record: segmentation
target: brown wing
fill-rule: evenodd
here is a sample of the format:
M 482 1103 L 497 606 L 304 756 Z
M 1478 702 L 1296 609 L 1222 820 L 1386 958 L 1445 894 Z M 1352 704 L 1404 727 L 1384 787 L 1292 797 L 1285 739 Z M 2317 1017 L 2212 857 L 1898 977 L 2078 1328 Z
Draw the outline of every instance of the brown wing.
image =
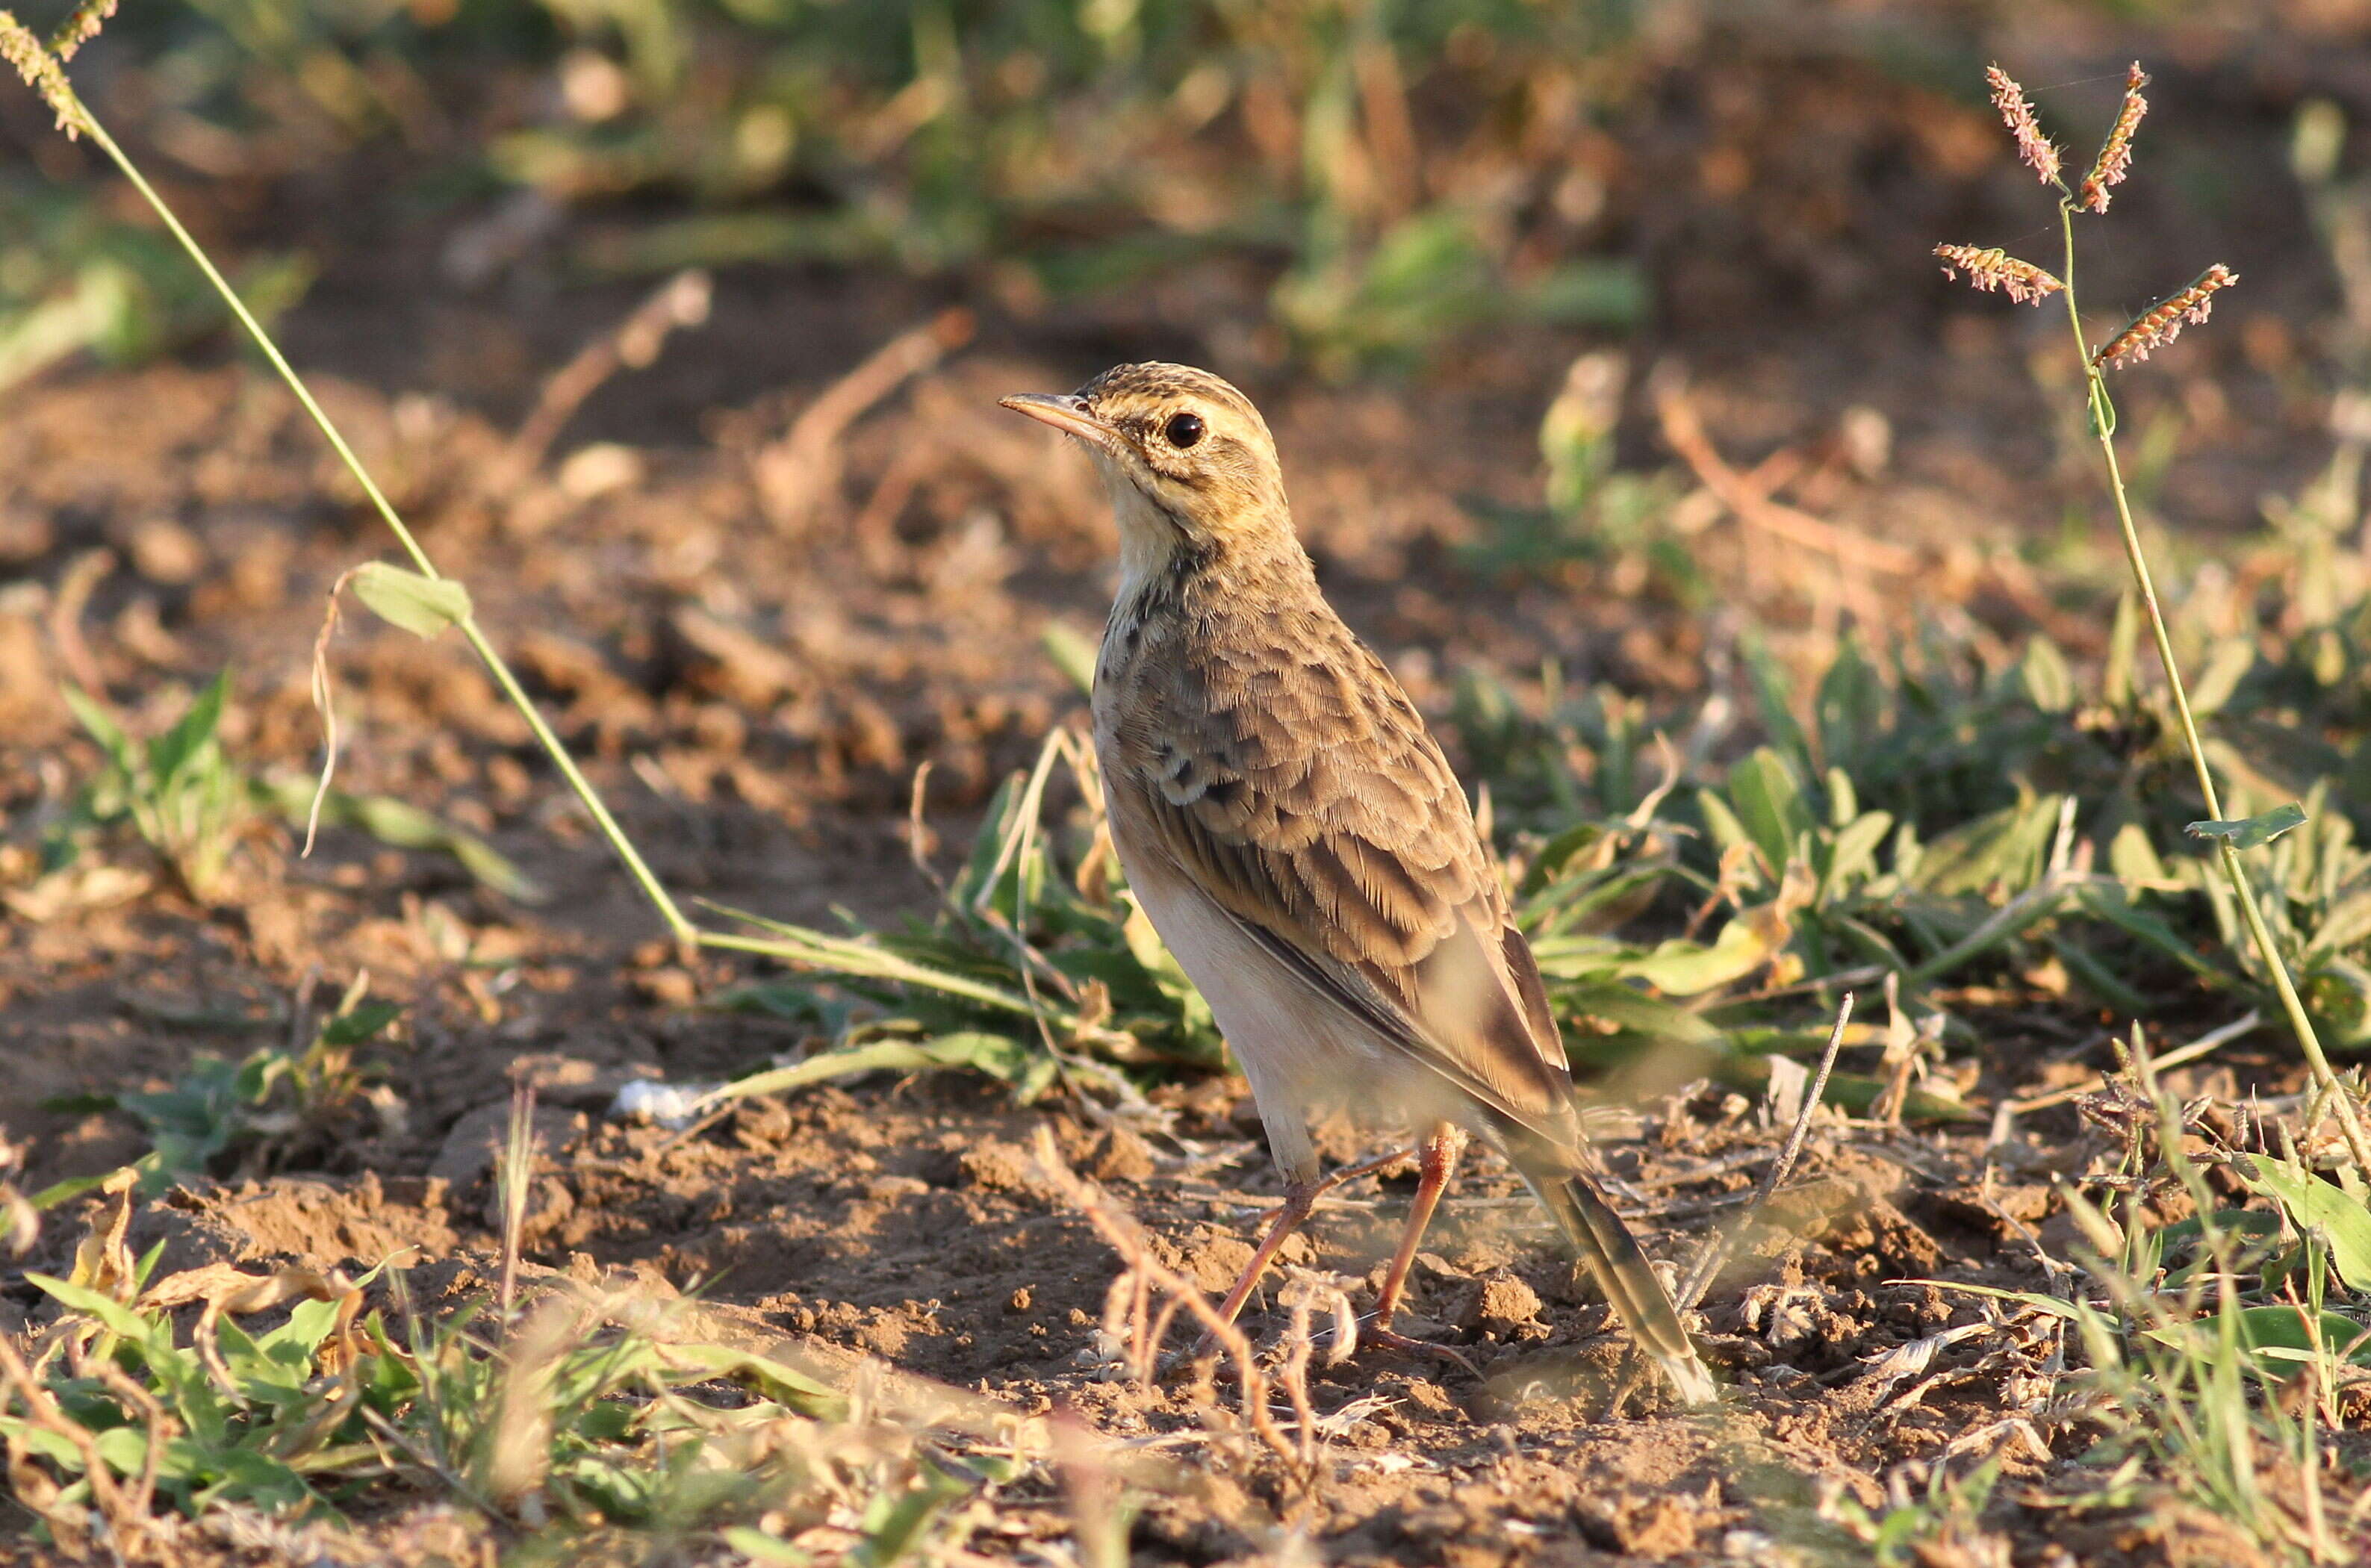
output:
M 1197 638 L 1202 659 L 1186 658 L 1140 686 L 1118 731 L 1128 784 L 1117 808 L 1141 819 L 1141 834 L 1303 980 L 1484 1104 L 1551 1137 L 1561 1130 L 1570 1081 L 1535 962 L 1515 926 L 1461 789 L 1414 707 L 1380 661 L 1328 613 L 1290 612 L 1257 636 Z

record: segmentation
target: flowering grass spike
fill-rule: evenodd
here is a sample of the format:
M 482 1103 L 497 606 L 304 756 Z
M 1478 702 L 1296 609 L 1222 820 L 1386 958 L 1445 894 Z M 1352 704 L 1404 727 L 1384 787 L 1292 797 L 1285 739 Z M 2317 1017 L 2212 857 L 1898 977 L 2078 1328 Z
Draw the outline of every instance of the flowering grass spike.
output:
M 2094 356 L 2094 364 L 2104 366 L 2144 362 L 2153 351 L 2173 342 L 2185 324 L 2203 324 L 2209 317 L 2212 295 L 2238 281 L 2238 275 L 2219 262 L 2182 291 L 2157 306 L 2134 320 Z
M 2021 86 L 1995 63 L 1987 67 L 1986 75 L 1993 103 L 2017 142 L 2021 159 L 2031 167 L 2044 183 L 2058 183 L 2063 169 L 2060 151 L 2041 131 L 2035 113 Z
M 61 63 L 71 61 L 81 46 L 98 34 L 106 21 L 113 17 L 117 9 L 117 0 L 82 0 L 59 26 L 50 39 L 50 48 Z
M 59 129 L 73 140 L 87 127 L 87 120 L 58 62 L 34 34 L 7 11 L 0 10 L 0 57 L 53 109 Z
M 2037 303 L 2065 287 L 2057 278 L 2035 265 L 2009 256 L 1998 247 L 1985 249 L 1965 245 L 1937 245 L 1933 253 L 1943 260 L 1946 278 L 1958 278 L 1957 268 L 1967 271 L 1972 286 L 1985 292 L 2003 292 L 2015 303 Z
M 2130 67 L 2125 94 L 2119 114 L 2091 168 L 2080 184 L 2078 205 L 2093 213 L 2105 213 L 2111 202 L 2110 189 L 2125 179 L 2132 164 L 2131 140 L 2148 106 L 2141 92 L 2150 80 L 2136 61 Z

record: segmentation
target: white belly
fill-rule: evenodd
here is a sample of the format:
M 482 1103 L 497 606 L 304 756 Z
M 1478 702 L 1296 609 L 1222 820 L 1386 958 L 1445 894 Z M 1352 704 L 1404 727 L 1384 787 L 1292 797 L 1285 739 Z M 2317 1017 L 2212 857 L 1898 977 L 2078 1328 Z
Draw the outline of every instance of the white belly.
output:
M 1249 1081 L 1277 1163 L 1291 1181 L 1314 1179 L 1320 1165 L 1307 1128 L 1313 1113 L 1338 1107 L 1364 1121 L 1398 1121 L 1429 1113 L 1416 1103 L 1439 1098 L 1439 1082 L 1276 958 L 1209 897 L 1163 864 L 1128 853 L 1125 832 L 1114 835 L 1131 892 L 1203 997 Z

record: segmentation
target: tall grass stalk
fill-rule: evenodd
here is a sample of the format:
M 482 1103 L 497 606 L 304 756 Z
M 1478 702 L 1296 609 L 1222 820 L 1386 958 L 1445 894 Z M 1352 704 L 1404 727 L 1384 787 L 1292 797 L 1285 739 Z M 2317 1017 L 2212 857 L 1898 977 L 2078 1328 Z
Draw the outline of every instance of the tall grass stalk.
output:
M 2087 340 L 2076 301 L 2075 229 L 2078 201 L 2060 183 L 2058 190 L 2064 250 L 2063 294 L 2078 359 L 2084 372 L 2089 428 L 2099 447 L 2126 557 L 2168 684 L 2173 708 L 2209 819 L 2224 817 L 2220 795 L 2205 754 L 2130 503 L 2115 445 L 2116 412 L 2101 363 Z M 2254 944 L 2313 1075 L 2337 1110 L 2342 1134 L 2356 1169 L 2371 1178 L 2371 1139 L 2366 1139 L 2354 1099 L 2337 1076 L 2259 906 L 2258 894 L 2231 837 L 2216 839 L 2216 854 Z
M 259 319 L 133 162 L 71 87 L 59 63 L 32 34 L 6 11 L 0 11 L 0 52 L 49 103 L 67 134 L 86 133 L 137 191 L 202 274 L 322 434 L 422 575 L 434 582 L 443 575 Z M 515 707 L 626 869 L 678 942 L 689 946 L 701 935 L 653 871 L 476 620 L 473 611 L 464 611 L 454 622 L 510 702 Z

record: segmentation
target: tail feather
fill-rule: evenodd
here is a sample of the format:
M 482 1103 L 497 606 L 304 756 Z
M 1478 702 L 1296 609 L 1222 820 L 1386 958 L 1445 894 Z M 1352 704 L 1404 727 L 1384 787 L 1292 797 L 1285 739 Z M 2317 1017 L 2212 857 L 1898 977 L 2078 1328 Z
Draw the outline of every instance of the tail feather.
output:
M 1532 1170 L 1530 1161 L 1518 1161 L 1526 1180 L 1579 1254 L 1582 1262 L 1631 1333 L 1665 1373 L 1684 1402 L 1696 1406 L 1713 1401 L 1717 1389 L 1665 1287 L 1633 1233 L 1586 1175 L 1567 1169 Z

